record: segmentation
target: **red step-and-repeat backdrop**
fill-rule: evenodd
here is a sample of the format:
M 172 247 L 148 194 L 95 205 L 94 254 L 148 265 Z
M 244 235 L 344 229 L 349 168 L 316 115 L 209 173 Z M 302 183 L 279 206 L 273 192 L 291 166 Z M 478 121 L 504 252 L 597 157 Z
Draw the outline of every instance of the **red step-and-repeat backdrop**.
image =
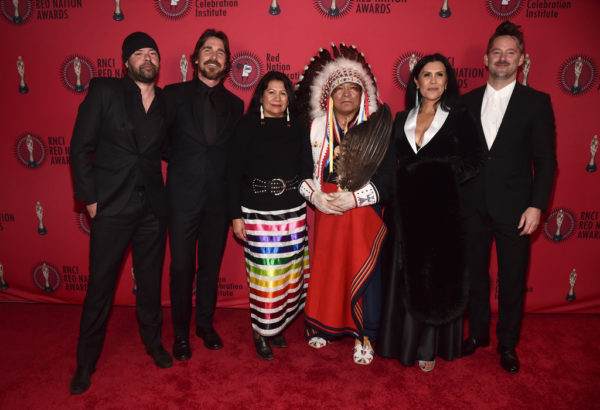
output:
M 600 179 L 598 145 L 599 123 L 600 1 L 594 0 L 179 0 L 0 0 L 0 92 L 1 97 L 0 176 L 0 301 L 81 303 L 85 294 L 88 275 L 89 219 L 73 198 L 69 159 L 69 144 L 78 105 L 85 96 L 90 79 L 97 76 L 120 77 L 123 72 L 119 49 L 125 36 L 138 29 L 154 36 L 162 54 L 159 86 L 191 79 L 193 72 L 188 58 L 202 30 L 213 27 L 228 33 L 232 51 L 232 70 L 224 85 L 247 102 L 257 81 L 268 69 L 286 72 L 295 83 L 309 60 L 320 47 L 328 47 L 330 42 L 354 44 L 364 53 L 376 76 L 381 96 L 395 111 L 402 110 L 410 57 L 439 52 L 447 55 L 455 68 L 462 93 L 485 84 L 487 74 L 482 61 L 488 39 L 501 20 L 510 19 L 523 27 L 529 64 L 527 75 L 520 74 L 518 80 L 551 95 L 556 116 L 558 171 L 553 197 L 533 242 L 526 307 L 527 312 L 600 313 Z M 247 295 L 242 248 L 232 238 L 228 241 L 219 284 L 219 307 L 247 307 Z M 130 256 L 125 262 L 114 302 L 123 305 L 134 304 L 135 283 Z M 163 303 L 168 306 L 168 249 L 163 279 Z

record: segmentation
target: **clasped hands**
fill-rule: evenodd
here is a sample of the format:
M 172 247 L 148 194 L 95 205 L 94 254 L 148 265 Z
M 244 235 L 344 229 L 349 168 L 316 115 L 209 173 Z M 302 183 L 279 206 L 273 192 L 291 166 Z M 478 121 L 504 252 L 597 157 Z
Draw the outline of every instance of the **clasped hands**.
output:
M 313 193 L 313 203 L 319 211 L 326 214 L 341 215 L 345 212 L 356 207 L 356 201 L 353 192 L 345 191 L 341 191 L 330 193 L 326 193 L 317 191 Z

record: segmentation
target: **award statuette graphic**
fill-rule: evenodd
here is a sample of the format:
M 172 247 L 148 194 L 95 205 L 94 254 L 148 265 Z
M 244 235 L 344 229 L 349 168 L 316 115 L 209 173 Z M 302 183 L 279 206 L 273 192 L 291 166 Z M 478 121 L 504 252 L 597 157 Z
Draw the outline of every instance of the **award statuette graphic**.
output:
M 49 277 L 49 270 L 48 266 L 45 262 L 42 266 L 42 273 L 44 280 L 44 291 L 46 292 L 50 292 L 54 289 L 50 286 Z
M 410 55 L 409 62 L 409 72 L 412 73 L 412 72 L 418 61 L 418 60 L 415 54 L 414 53 Z
M 577 274 L 576 269 L 573 269 L 571 273 L 569 275 L 569 290 L 567 294 L 566 299 L 568 301 L 573 301 L 577 298 L 576 297 L 574 289 L 577 278 Z
M 0 0 L 0 14 L 4 16 L 6 19 L 8 21 L 15 24 L 20 25 L 24 23 L 28 20 L 32 13 L 32 4 L 33 0 Z
M 439 12 L 439 16 L 443 18 L 449 18 L 451 15 L 451 11 L 448 5 L 448 0 L 443 0 L 443 3 L 441 8 Z
M 73 66 L 76 77 L 76 83 L 74 89 L 75 91 L 79 93 L 83 92 L 86 88 L 82 85 L 81 78 L 81 60 L 76 56 L 73 63 Z
M 66 88 L 78 94 L 85 92 L 91 79 L 95 77 L 96 69 L 89 58 L 79 54 L 73 54 L 66 57 L 59 69 L 59 75 Z
M 33 137 L 29 134 L 27 134 L 26 139 L 26 147 L 29 155 L 27 164 L 28 168 L 33 168 L 37 167 L 38 163 L 35 161 L 34 154 L 34 144 Z
M 313 3 L 318 12 L 324 17 L 331 19 L 337 19 L 343 17 L 352 11 L 352 4 L 354 0 L 312 0 Z
M 29 89 L 25 82 L 24 78 L 25 72 L 25 65 L 23 61 L 21 56 L 18 56 L 17 63 L 17 70 L 20 78 L 19 89 L 19 93 L 24 94 L 28 93 Z
M 179 63 L 182 76 L 182 82 L 186 82 L 187 80 L 188 66 L 188 62 L 185 54 L 182 54 L 182 56 Z
M 575 63 L 574 68 L 574 74 L 575 76 L 573 84 L 571 87 L 571 92 L 574 94 L 579 94 L 581 91 L 581 87 L 579 84 L 579 82 L 583 67 L 583 62 L 581 57 L 578 57 Z
M 17 0 L 12 0 L 12 1 L 14 8 L 14 12 L 13 21 L 15 24 L 19 24 L 22 23 L 23 20 L 19 12 L 19 1 Z
M 336 0 L 332 0 L 331 3 L 331 5 L 329 9 L 328 14 L 333 17 L 334 16 L 339 16 L 340 12 L 336 4 Z
M 281 10 L 277 2 L 277 0 L 272 0 L 271 5 L 269 9 L 269 14 L 274 15 L 279 15 L 281 12 Z
M 557 74 L 558 84 L 562 91 L 571 96 L 581 96 L 593 88 L 596 81 L 600 75 L 600 73 L 592 58 L 584 54 L 580 53 L 567 57 L 561 64 Z
M 530 54 L 526 54 L 524 59 L 523 68 L 523 76 L 522 85 L 524 86 L 528 86 L 527 82 L 530 69 L 531 65 L 531 61 L 529 55 Z
M 19 162 L 21 164 L 27 168 L 32 170 L 40 168 L 45 159 L 46 153 L 45 155 L 46 149 L 44 144 L 40 138 L 34 134 L 27 132 L 18 136 L 18 137 L 15 143 L 15 155 Z
M 47 234 L 47 230 L 44 225 L 43 222 L 43 208 L 39 201 L 36 202 L 35 210 L 38 221 L 38 234 L 41 235 L 45 235 Z
M 423 53 L 417 51 L 411 50 L 412 51 L 407 51 L 395 59 L 392 71 L 393 81 L 396 86 L 401 89 L 407 89 L 407 83 L 410 77 L 412 71 L 419 60 L 423 57 Z
M 552 239 L 557 242 L 561 241 L 563 239 L 563 235 L 561 233 L 561 227 L 563 223 L 564 217 L 564 212 L 561 208 L 557 213 L 556 218 L 556 229 L 555 234 L 554 234 Z
M 595 134 L 590 144 L 590 154 L 591 154 L 589 163 L 586 167 L 586 171 L 589 172 L 594 172 L 598 169 L 597 168 L 595 161 L 595 157 L 598 149 L 599 143 L 597 134 L 596 136 Z
M 0 264 L 0 290 L 5 290 L 9 289 L 9 287 L 5 280 L 4 275 L 4 268 L 1 262 Z
M 120 0 L 115 0 L 115 10 L 113 14 L 113 20 L 117 21 L 121 21 L 124 19 L 124 15 L 120 7 Z
M 131 271 L 133 282 L 132 294 L 135 295 L 137 295 L 137 284 L 134 271 L 134 269 L 132 266 Z
M 33 268 L 32 272 L 32 276 L 33 282 L 37 288 L 45 292 L 49 293 L 55 291 L 60 287 L 61 281 L 57 268 L 50 263 L 44 261 L 39 263 Z
M 576 213 L 565 206 L 560 206 L 548 212 L 548 213 L 544 222 L 542 231 L 545 238 L 555 244 L 562 243 L 572 237 L 577 225 L 577 218 L 575 217 Z

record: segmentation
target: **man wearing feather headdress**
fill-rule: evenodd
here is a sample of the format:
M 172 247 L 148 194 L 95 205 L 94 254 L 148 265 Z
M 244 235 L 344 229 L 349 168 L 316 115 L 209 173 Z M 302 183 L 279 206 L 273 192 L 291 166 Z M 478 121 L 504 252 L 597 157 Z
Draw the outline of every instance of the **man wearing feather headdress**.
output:
M 339 48 L 332 44 L 333 55 L 323 48 L 311 61 L 297 87 L 297 96 L 300 110 L 311 123 L 311 145 L 314 165 L 313 178 L 303 181 L 299 188 L 300 193 L 316 207 L 314 255 L 305 310 L 306 316 L 306 335 L 312 348 L 323 348 L 330 340 L 343 336 L 355 337 L 353 359 L 356 364 L 370 364 L 374 358 L 371 343 L 376 335 L 379 321 L 381 293 L 381 277 L 378 263 L 380 250 L 387 231 L 381 217 L 381 202 L 389 196 L 395 167 L 393 155 L 388 155 L 389 139 L 391 128 L 391 113 L 387 105 L 378 105 L 378 94 L 375 79 L 363 56 L 354 46 L 348 48 L 342 43 Z

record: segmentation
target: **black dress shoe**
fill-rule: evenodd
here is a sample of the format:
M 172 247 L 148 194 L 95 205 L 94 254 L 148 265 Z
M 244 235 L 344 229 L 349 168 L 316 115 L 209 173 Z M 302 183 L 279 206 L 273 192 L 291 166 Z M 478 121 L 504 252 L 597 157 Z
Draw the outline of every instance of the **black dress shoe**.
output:
M 181 361 L 189 360 L 192 354 L 188 338 L 181 338 L 177 337 L 173 346 L 173 356 L 176 360 Z
M 499 344 L 497 351 L 501 356 L 500 363 L 502 368 L 508 372 L 512 374 L 517 374 L 520 368 L 520 363 L 516 352 L 514 348 L 507 348 Z
M 490 345 L 489 338 L 478 338 L 470 337 L 463 341 L 462 346 L 462 356 L 468 356 L 473 354 L 478 347 L 486 347 Z
M 146 348 L 147 353 L 152 357 L 156 365 L 160 368 L 168 368 L 173 365 L 173 361 L 171 356 L 162 345 L 158 345 L 160 346 L 150 348 Z
M 78 366 L 75 374 L 72 379 L 70 383 L 70 393 L 74 395 L 83 393 L 88 390 L 91 384 L 91 374 L 95 371 L 95 367 L 88 367 Z
M 256 337 L 256 333 L 254 336 L 254 341 L 257 353 L 260 358 L 264 360 L 272 360 L 274 357 L 272 350 L 265 337 L 261 336 Z
M 203 329 L 198 327 L 196 330 L 196 335 L 203 339 L 204 344 L 206 348 L 213 350 L 217 350 L 223 348 L 223 343 L 220 337 L 213 328 L 207 329 Z
M 276 335 L 271 337 L 270 340 L 274 347 L 279 348 L 286 348 L 287 344 L 285 339 L 283 335 L 283 333 L 280 333 Z

